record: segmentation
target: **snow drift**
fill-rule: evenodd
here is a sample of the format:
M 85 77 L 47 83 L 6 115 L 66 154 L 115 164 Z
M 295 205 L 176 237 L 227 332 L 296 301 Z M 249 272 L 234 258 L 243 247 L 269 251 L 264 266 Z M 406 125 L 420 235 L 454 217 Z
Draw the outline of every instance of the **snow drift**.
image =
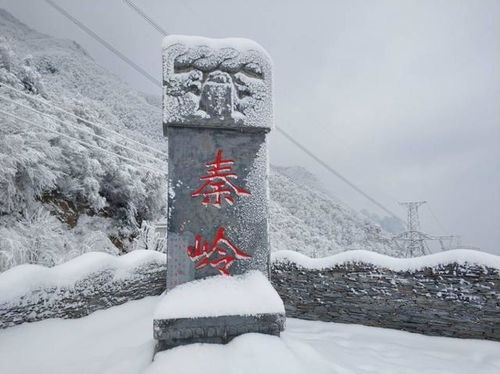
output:
M 389 373 L 408 374 L 436 373 L 443 374 L 479 373 L 491 374 L 500 372 L 500 343 L 478 340 L 431 337 L 394 330 L 353 325 L 289 319 L 281 338 L 257 334 L 244 334 L 227 345 L 197 344 L 180 347 L 161 353 L 151 362 L 154 345 L 151 330 L 151 322 L 159 297 L 150 297 L 91 314 L 87 317 L 74 320 L 53 319 L 19 326 L 0 331 L 0 373 L 83 373 L 87 374 L 118 373 L 123 374 L 162 373 L 250 373 L 328 373 L 357 374 Z

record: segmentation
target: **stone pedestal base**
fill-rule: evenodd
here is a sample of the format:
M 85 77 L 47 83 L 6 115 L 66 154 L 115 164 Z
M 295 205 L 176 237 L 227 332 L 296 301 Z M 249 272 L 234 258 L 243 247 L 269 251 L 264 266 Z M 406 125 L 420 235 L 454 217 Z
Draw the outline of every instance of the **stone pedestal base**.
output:
M 154 313 L 153 324 L 154 337 L 157 342 L 156 352 L 177 346 L 194 343 L 212 343 L 225 344 L 238 335 L 249 333 L 261 333 L 279 336 L 285 325 L 285 312 L 283 302 L 265 275 L 258 271 L 254 270 L 241 275 L 233 276 L 215 276 L 182 284 L 167 292 L 160 300 Z
M 284 328 L 285 322 L 285 314 L 261 314 L 247 316 L 235 315 L 227 316 L 169 319 L 157 319 L 153 320 L 154 336 L 157 342 L 155 352 L 161 351 L 181 345 L 196 343 L 208 343 L 223 344 L 227 343 L 235 337 L 247 333 L 261 333 L 278 336 Z

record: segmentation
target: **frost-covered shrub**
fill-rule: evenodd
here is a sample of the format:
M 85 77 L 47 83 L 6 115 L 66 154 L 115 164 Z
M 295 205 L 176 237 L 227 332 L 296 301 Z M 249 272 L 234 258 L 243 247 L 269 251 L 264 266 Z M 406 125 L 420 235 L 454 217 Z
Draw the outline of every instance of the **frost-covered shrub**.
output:
M 102 217 L 92 217 L 84 214 L 79 217 L 77 225 L 71 230 L 71 235 L 77 249 L 76 255 L 91 251 L 99 251 L 109 253 L 115 255 L 119 255 L 119 250 L 114 246 L 109 237 L 117 235 L 114 219 Z M 69 258 L 75 257 L 73 254 Z
M 133 245 L 133 250 L 139 250 L 137 249 L 147 250 L 151 250 L 161 252 L 165 252 L 165 240 L 164 236 L 159 233 L 155 225 L 147 221 L 143 221 L 140 229 L 137 236 L 134 240 Z
M 45 209 L 40 208 L 31 213 L 25 213 L 19 220 L 9 227 L 0 227 L 0 268 L 4 269 L 14 265 L 25 263 L 46 265 L 51 266 L 59 262 L 62 256 L 66 251 L 68 244 L 65 239 L 60 222 Z
M 143 220 L 155 221 L 163 217 L 166 204 L 166 176 L 142 168 L 126 159 L 136 160 L 139 164 L 159 169 L 164 168 L 147 160 L 151 152 L 140 146 L 126 146 L 139 150 L 134 152 L 111 143 L 125 143 L 121 137 L 91 125 L 1 86 L 0 95 L 72 124 L 75 128 L 0 99 L 1 109 L 33 122 L 34 126 L 0 114 L 0 227 L 3 235 L 0 244 L 0 270 L 20 263 L 40 263 L 51 265 L 89 250 L 119 253 L 113 242 L 120 247 L 120 251 L 127 251 L 130 242 L 138 233 Z M 47 38 L 25 37 L 34 31 L 27 29 L 19 30 L 20 39 L 16 39 L 18 24 L 8 24 L 1 21 L 0 29 L 0 82 L 16 88 L 31 96 L 46 100 L 85 119 L 100 123 L 126 136 L 158 148 L 158 138 L 162 143 L 160 109 L 152 107 L 142 98 L 95 64 L 81 49 L 73 44 Z M 71 213 L 49 208 L 57 202 L 73 206 Z M 155 138 L 142 132 L 146 125 L 157 127 L 159 136 Z M 32 40 L 43 40 L 43 44 L 29 47 Z M 26 50 L 34 52 L 22 59 L 16 53 L 26 54 Z M 63 133 L 73 139 L 58 135 L 52 131 Z M 43 246 L 51 241 L 55 244 L 49 248 Z M 110 140 L 106 141 L 91 134 L 95 134 Z M 44 226 L 45 232 L 36 232 Z
M 23 60 L 23 62 L 18 72 L 18 76 L 27 91 L 44 96 L 46 96 L 45 88 L 41 79 L 41 76 L 33 62 L 33 58 L 31 55 L 27 55 Z
M 50 136 L 38 131 L 25 131 L 0 120 L 2 125 L 0 129 L 0 166 L 1 170 L 0 177 L 0 213 L 5 214 L 19 212 L 26 209 L 45 191 L 55 188 L 57 179 L 60 174 L 60 168 L 56 160 L 59 155 L 59 150 L 50 146 Z
M 4 69 L 8 72 L 12 71 L 11 70 L 12 60 L 14 54 L 12 50 L 5 37 L 1 36 L 0 37 L 0 69 Z
M 106 231 L 110 223 L 103 219 L 95 221 L 86 216 L 82 217 L 74 229 L 70 230 L 44 207 L 38 204 L 32 212 L 26 212 L 16 218 L 12 217 L 3 217 L 0 221 L 0 272 L 14 266 L 27 263 L 32 264 L 41 264 L 47 266 L 53 266 L 90 251 L 99 251 L 117 255 L 118 251 L 108 238 Z

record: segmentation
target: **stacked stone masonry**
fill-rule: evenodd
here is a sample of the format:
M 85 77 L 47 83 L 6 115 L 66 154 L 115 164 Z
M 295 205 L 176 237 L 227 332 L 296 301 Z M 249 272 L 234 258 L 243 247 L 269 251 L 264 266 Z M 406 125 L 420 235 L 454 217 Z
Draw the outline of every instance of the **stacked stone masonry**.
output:
M 296 318 L 358 324 L 403 330 L 430 335 L 466 338 L 486 339 L 500 341 L 500 278 L 499 271 L 485 266 L 449 264 L 410 272 L 397 272 L 362 263 L 351 263 L 320 270 L 305 269 L 292 262 L 274 263 L 272 273 L 272 283 L 284 301 L 287 316 Z
M 91 274 L 77 281 L 74 286 L 68 287 L 35 288 L 31 291 L 19 297 L 0 304 L 0 328 L 5 328 L 27 322 L 34 322 L 50 318 L 78 318 L 83 317 L 95 311 L 122 304 L 129 301 L 160 294 L 165 290 L 165 266 L 154 263 L 150 263 L 133 269 L 127 277 L 116 277 L 116 272 L 111 269 L 105 269 Z
M 157 341 L 157 345 L 156 350 L 159 351 L 181 345 L 199 342 L 225 344 L 235 337 L 245 333 L 256 332 L 279 336 L 284 327 L 285 321 L 285 316 L 277 314 L 260 314 L 262 315 L 209 317 L 194 318 L 154 320 L 154 337 Z
M 305 319 L 359 324 L 405 330 L 430 335 L 484 339 L 500 341 L 500 275 L 498 270 L 484 266 L 451 264 L 409 272 L 397 272 L 362 263 L 351 263 L 320 270 L 305 269 L 292 262 L 275 262 L 272 267 L 272 282 L 285 304 L 287 316 Z M 110 271 L 101 271 L 80 280 L 71 288 L 36 289 L 20 297 L 0 304 L 0 329 L 26 322 L 32 322 L 50 318 L 79 318 L 95 311 L 147 296 L 160 295 L 165 289 L 165 266 L 153 263 L 133 270 L 128 278 L 115 279 Z

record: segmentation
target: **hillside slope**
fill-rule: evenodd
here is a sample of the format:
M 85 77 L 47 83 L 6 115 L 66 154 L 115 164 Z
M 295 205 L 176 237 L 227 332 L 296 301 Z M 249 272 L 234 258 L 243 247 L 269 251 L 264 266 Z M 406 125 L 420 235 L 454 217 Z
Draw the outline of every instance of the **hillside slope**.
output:
M 20 118 L 14 118 L 4 113 L 0 115 L 0 270 L 25 262 L 53 265 L 92 249 L 114 253 L 129 251 L 143 220 L 154 221 L 165 215 L 165 180 L 166 162 L 160 153 L 153 154 L 146 148 L 121 138 L 120 133 L 160 150 L 166 151 L 166 142 L 161 133 L 161 110 L 150 104 L 146 96 L 136 92 L 97 64 L 83 49 L 74 42 L 52 38 L 32 30 L 4 11 L 0 10 L 0 82 L 18 89 L 22 94 L 0 85 L 0 109 Z M 52 103 L 87 120 L 97 122 L 118 133 L 110 133 L 61 112 L 43 102 Z M 32 112 L 29 108 L 48 114 L 51 118 Z
M 166 142 L 162 135 L 161 118 L 161 108 L 152 104 L 148 96 L 132 89 L 115 75 L 100 66 L 92 58 L 80 45 L 73 41 L 57 39 L 32 30 L 3 9 L 0 9 L 0 34 L 5 38 L 15 54 L 20 58 L 31 55 L 33 64 L 40 74 L 47 96 L 60 106 L 76 111 L 78 106 L 84 107 L 88 104 L 90 113 L 78 113 L 88 115 L 94 119 L 113 127 L 115 130 L 124 131 L 126 135 L 139 136 L 141 141 L 152 142 L 160 149 L 164 149 Z
M 112 130 L 165 152 L 166 141 L 161 132 L 161 110 L 155 98 L 135 91 L 113 74 L 102 68 L 75 42 L 53 38 L 34 31 L 5 11 L 0 10 L 0 82 L 22 90 L 28 97 L 0 85 L 0 94 L 15 102 L 49 114 L 56 118 L 48 118 L 0 98 L 1 109 L 32 122 L 35 126 L 0 113 L 0 270 L 25 262 L 53 265 L 90 250 L 102 250 L 112 253 L 127 252 L 135 247 L 134 237 L 148 231 L 139 231 L 142 221 L 159 221 L 165 214 L 166 161 L 163 155 L 124 140 L 117 135 L 92 126 L 31 99 L 33 97 L 52 103 L 87 120 L 97 122 Z M 271 179 L 271 222 L 273 249 L 293 249 L 312 256 L 331 254 L 348 249 L 366 249 L 394 255 L 396 251 L 380 227 L 314 187 L 316 183 L 290 178 L 290 169 L 273 168 Z M 76 129 L 57 120 L 69 121 Z M 66 135 L 61 137 L 52 130 Z
M 378 225 L 365 216 L 356 212 L 343 203 L 331 197 L 324 192 L 319 182 L 312 175 L 307 174 L 307 183 L 300 178 L 296 178 L 297 168 L 272 168 L 270 180 L 271 192 L 271 234 L 273 250 L 280 250 L 287 249 L 303 253 L 313 257 L 322 257 L 348 250 L 363 249 L 398 257 L 402 255 L 397 246 L 390 239 L 390 234 L 386 232 Z M 305 175 L 301 170 L 300 175 Z

